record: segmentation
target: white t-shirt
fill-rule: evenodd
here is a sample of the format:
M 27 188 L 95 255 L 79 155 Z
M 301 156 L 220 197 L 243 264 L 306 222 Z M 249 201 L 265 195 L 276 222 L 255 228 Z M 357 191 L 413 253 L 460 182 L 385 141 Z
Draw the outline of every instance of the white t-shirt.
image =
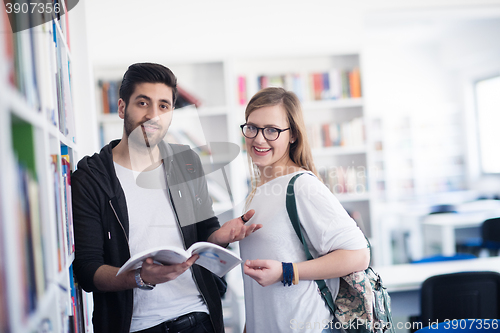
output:
M 138 173 L 114 163 L 117 176 L 124 191 L 126 197 L 129 220 L 129 245 L 131 256 L 149 248 L 167 244 L 183 248 L 182 238 L 165 188 L 165 176 L 162 165 L 151 171 Z M 166 320 L 172 319 L 191 312 L 209 312 L 205 304 L 192 276 L 191 270 L 188 270 L 174 280 L 159 284 L 151 291 L 134 288 L 134 301 L 132 322 L 130 331 L 133 332 L 152 327 Z M 136 181 L 140 173 L 140 182 Z
M 332 318 L 328 309 L 318 291 L 317 284 L 312 280 L 300 280 L 299 284 L 285 287 L 281 282 L 265 287 L 260 286 L 256 281 L 244 274 L 246 325 L 247 333 L 278 332 L 321 332 Z M 303 233 L 312 256 L 317 257 L 338 249 L 356 250 L 366 248 L 367 244 L 363 234 L 332 193 L 314 176 L 307 174 L 299 177 L 294 186 L 297 209 Z M 256 210 L 251 222 L 264 225 L 261 229 L 239 242 L 242 260 L 271 259 L 283 262 L 301 262 L 307 259 L 302 245 L 294 230 L 286 210 L 286 187 L 294 173 L 274 179 L 259 187 L 248 208 Z M 338 292 L 339 278 L 326 280 L 334 300 Z

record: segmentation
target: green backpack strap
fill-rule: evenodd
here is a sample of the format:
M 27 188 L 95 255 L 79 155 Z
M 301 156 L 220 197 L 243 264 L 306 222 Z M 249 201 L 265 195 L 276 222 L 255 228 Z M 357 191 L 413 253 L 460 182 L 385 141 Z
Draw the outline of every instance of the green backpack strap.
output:
M 304 250 L 308 260 L 314 259 L 311 254 L 307 247 L 307 244 L 303 235 L 300 228 L 300 222 L 297 211 L 296 202 L 294 191 L 294 184 L 297 178 L 306 173 L 299 173 L 291 178 L 289 182 L 287 187 L 286 206 L 287 212 L 291 221 L 293 227 L 304 248 Z M 335 308 L 333 298 L 324 280 L 314 280 L 317 284 L 323 299 L 330 310 L 330 311 L 334 316 Z

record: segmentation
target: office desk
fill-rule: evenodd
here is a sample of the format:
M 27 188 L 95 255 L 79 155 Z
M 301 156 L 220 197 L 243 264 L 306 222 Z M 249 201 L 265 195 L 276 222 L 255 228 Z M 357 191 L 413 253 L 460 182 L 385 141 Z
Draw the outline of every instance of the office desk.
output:
M 500 215 L 500 209 L 495 209 L 479 212 L 470 212 L 448 213 L 435 214 L 424 217 L 422 224 L 424 229 L 427 227 L 436 228 L 441 231 L 436 235 L 439 237 L 439 241 L 441 245 L 441 254 L 447 256 L 453 256 L 456 252 L 455 248 L 456 246 L 455 231 L 459 229 L 475 227 L 480 227 L 485 220 L 490 218 L 499 217 Z M 424 242 L 429 240 L 424 240 Z
M 428 278 L 435 275 L 471 271 L 495 271 L 500 273 L 500 257 L 488 257 L 486 258 L 428 263 L 414 264 L 407 264 L 388 266 L 374 267 L 381 277 L 384 285 L 387 289 L 391 298 L 391 307 L 394 318 L 407 318 L 410 316 L 420 314 L 420 289 L 423 282 Z

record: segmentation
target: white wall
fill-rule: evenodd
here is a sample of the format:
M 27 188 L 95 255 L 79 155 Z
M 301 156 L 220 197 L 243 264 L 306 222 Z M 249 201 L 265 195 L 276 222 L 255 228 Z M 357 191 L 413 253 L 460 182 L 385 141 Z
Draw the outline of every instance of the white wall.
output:
M 86 3 L 82 2 L 68 13 L 70 25 L 70 37 L 78 35 L 78 39 L 73 38 L 71 41 L 72 69 L 72 77 L 75 78 L 72 82 L 73 86 L 73 103 L 75 111 L 75 123 L 76 137 L 80 139 L 76 142 L 78 149 L 75 161 L 79 161 L 84 155 L 91 155 L 98 150 L 99 146 L 98 139 L 98 126 L 96 116 L 97 117 L 94 89 L 92 65 L 87 52 L 89 46 L 86 29 L 88 22 L 86 15 Z
M 309 1 L 295 0 L 256 0 L 252 1 L 212 0 L 171 1 L 165 0 L 85 0 L 87 9 L 90 54 L 95 64 L 128 64 L 138 61 L 156 61 L 160 62 L 186 60 L 190 61 L 199 60 L 203 61 L 233 57 L 247 57 L 281 55 L 324 54 L 329 53 L 359 51 L 363 44 L 365 14 L 400 9 L 419 11 L 431 8 L 442 10 L 461 8 L 466 9 L 500 5 L 500 0 L 313 0 Z
M 500 18 L 478 21 L 466 22 L 457 29 L 455 34 L 449 36 L 442 45 L 440 55 L 442 63 L 451 71 L 456 74 L 456 79 L 453 83 L 457 91 L 457 98 L 460 102 L 464 111 L 464 136 L 466 140 L 467 178 L 469 186 L 483 195 L 489 195 L 500 192 L 497 187 L 496 191 L 490 187 L 498 186 L 500 179 L 484 178 L 480 171 L 477 132 L 476 113 L 474 95 L 474 83 L 478 80 L 491 77 L 495 75 L 500 75 L 500 25 Z M 496 146 L 498 143 L 490 143 Z

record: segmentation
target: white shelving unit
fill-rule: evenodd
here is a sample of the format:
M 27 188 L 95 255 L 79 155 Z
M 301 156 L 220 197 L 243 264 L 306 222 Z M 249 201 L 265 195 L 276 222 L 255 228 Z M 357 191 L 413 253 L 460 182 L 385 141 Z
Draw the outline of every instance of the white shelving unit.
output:
M 229 142 L 242 146 L 242 137 L 238 126 L 244 122 L 244 105 L 240 102 L 238 80 L 242 76 L 246 81 L 246 102 L 258 89 L 258 77 L 298 73 L 302 75 L 303 95 L 307 94 L 309 74 L 320 73 L 350 71 L 359 67 L 359 56 L 355 54 L 280 59 L 258 59 L 254 60 L 240 59 L 222 60 L 217 62 L 197 63 L 165 63 L 177 76 L 179 85 L 201 100 L 202 104 L 197 110 L 192 108 L 175 110 L 171 128 L 172 132 L 178 129 L 203 135 L 197 139 L 202 142 Z M 360 120 L 356 123 L 359 138 L 354 144 L 324 147 L 318 146 L 313 149 L 314 156 L 319 168 L 332 166 L 355 167 L 362 168 L 362 172 L 367 172 L 366 161 L 367 148 L 364 140 L 363 107 L 363 97 L 314 100 L 311 96 L 304 99 L 303 104 L 307 125 L 317 125 L 323 123 L 340 123 L 351 122 L 355 118 Z M 228 207 L 236 207 L 229 216 L 240 216 L 247 191 L 248 173 L 246 155 L 242 153 L 225 168 L 234 199 L 232 203 L 227 199 L 214 205 L 217 214 L 226 211 Z M 365 174 L 362 191 L 351 193 L 336 193 L 349 210 L 359 211 L 366 226 L 366 232 L 370 236 L 370 209 L 368 188 Z M 112 139 L 122 137 L 122 121 L 115 113 L 101 114 L 97 117 L 101 127 L 102 146 Z M 120 80 L 128 66 L 117 66 L 113 68 L 95 68 L 96 88 L 96 96 L 103 96 L 98 80 Z M 217 179 L 217 183 L 223 187 L 225 183 L 220 175 L 212 175 Z M 102 109 L 102 99 L 98 104 L 98 109 Z
M 72 278 L 72 264 L 74 255 L 69 174 L 74 167 L 78 147 L 76 138 L 72 100 L 71 82 L 79 79 L 70 72 L 74 64 L 67 40 L 68 29 L 65 17 L 13 34 L 5 13 L 0 15 L 0 25 L 3 29 L 0 37 L 0 154 L 2 161 L 0 168 L 0 311 L 3 315 L 0 324 L 0 332 L 87 332 L 82 304 L 88 301 L 87 294 L 81 294 Z
M 235 108 L 239 121 L 233 127 L 244 122 L 244 105 L 262 86 L 263 76 L 270 86 L 281 86 L 296 93 L 301 100 L 309 138 L 316 166 L 321 175 L 330 174 L 330 179 L 324 178 L 325 183 L 335 194 L 347 210 L 355 214 L 367 236 L 371 238 L 371 195 L 368 185 L 368 176 L 369 170 L 367 162 L 368 151 L 365 138 L 364 103 L 361 92 L 357 94 L 346 94 L 342 88 L 350 85 L 343 75 L 356 69 L 360 72 L 360 58 L 358 54 L 334 54 L 330 55 L 278 58 L 240 59 L 234 61 L 233 70 L 235 74 L 232 83 L 236 87 L 235 98 L 238 102 Z M 322 82 L 324 92 L 316 96 L 314 75 L 327 75 L 327 83 Z M 351 186 L 341 179 L 349 173 L 348 169 L 353 169 L 358 177 Z M 325 135 L 332 136 L 329 140 L 334 141 L 334 130 L 339 141 L 326 143 Z M 241 80 L 245 81 L 243 97 L 240 92 Z M 333 92 L 335 83 L 341 94 L 336 96 Z M 352 140 L 348 140 L 348 131 L 352 131 Z M 361 87 L 358 75 L 358 86 Z

